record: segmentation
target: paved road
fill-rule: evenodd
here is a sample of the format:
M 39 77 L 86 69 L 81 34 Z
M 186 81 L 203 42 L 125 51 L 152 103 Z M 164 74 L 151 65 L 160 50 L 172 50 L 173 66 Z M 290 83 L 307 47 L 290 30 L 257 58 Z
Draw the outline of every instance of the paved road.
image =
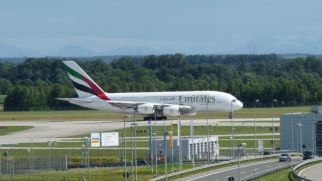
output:
M 231 166 L 233 167 L 228 167 L 216 170 L 217 171 L 211 171 L 203 172 L 203 173 L 178 179 L 175 181 L 227 181 L 228 176 L 233 176 L 237 181 L 238 179 L 238 170 L 237 166 Z M 246 177 L 257 172 L 271 169 L 276 167 L 281 166 L 286 164 L 286 162 L 271 161 L 265 161 L 263 162 L 251 163 L 249 164 L 241 165 L 240 170 L 240 175 L 241 179 Z M 290 164 L 295 164 L 297 161 L 293 159 L 292 163 Z
M 8 144 L 34 142 L 46 142 L 50 140 L 58 140 L 63 137 L 69 137 L 77 135 L 86 134 L 92 132 L 96 132 L 109 131 L 117 129 L 123 128 L 123 122 L 119 120 L 120 121 L 73 121 L 63 120 L 61 121 L 1 121 L 0 126 L 33 126 L 33 128 L 26 130 L 18 132 L 12 133 L 10 135 L 0 136 L 0 144 Z M 209 125 L 228 126 L 232 125 L 230 119 L 209 119 Z M 253 126 L 253 118 L 246 118 L 244 119 L 234 119 L 234 126 Z M 269 126 L 272 124 L 267 122 L 272 119 L 270 118 L 261 118 L 257 120 L 257 126 Z M 206 125 L 206 120 L 195 120 L 194 123 L 195 126 Z M 139 121 L 138 124 L 140 126 L 146 126 L 148 121 Z M 189 125 L 189 120 L 182 120 L 182 125 Z M 163 121 L 157 121 L 157 125 L 163 125 Z M 166 121 L 166 125 L 171 125 L 171 120 Z M 127 122 L 125 127 L 130 127 L 131 122 Z M 278 122 L 274 125 L 279 126 L 278 119 L 274 119 Z M 172 121 L 173 124 L 177 122 L 177 120 Z
M 314 165 L 305 169 L 304 170 L 300 172 L 300 176 L 301 176 L 308 179 L 315 181 L 319 181 L 322 180 L 322 172 L 321 174 L 322 168 L 322 163 L 320 164 Z

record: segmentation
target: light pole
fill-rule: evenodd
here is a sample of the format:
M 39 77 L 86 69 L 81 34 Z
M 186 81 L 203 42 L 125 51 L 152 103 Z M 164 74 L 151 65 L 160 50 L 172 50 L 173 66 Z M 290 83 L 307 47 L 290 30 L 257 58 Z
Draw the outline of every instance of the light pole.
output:
M 125 139 L 126 133 L 126 118 L 127 118 L 129 117 L 125 115 L 123 118 L 124 125 L 123 132 L 123 152 L 124 168 L 124 173 L 123 177 L 124 175 L 124 180 L 127 181 L 127 175 L 128 177 L 126 166 L 126 143 Z
M 315 122 L 315 118 L 313 118 L 312 125 L 312 150 L 314 157 L 315 155 L 315 147 L 316 133 L 316 129 L 314 129 L 317 122 L 316 120 Z
M 182 132 L 181 127 L 181 117 L 179 117 L 178 124 L 178 128 L 179 126 L 178 133 L 180 134 L 178 134 L 179 150 L 179 166 L 181 172 L 183 168 L 182 167 L 182 139 L 181 134 L 182 136 L 181 130 Z
M 154 137 L 154 141 L 155 153 L 155 177 L 157 177 L 158 171 L 158 147 L 157 143 L 158 145 L 157 140 L 157 132 L 156 128 L 157 130 L 156 126 L 156 122 L 155 124 L 155 132 L 153 133 Z
M 291 122 L 292 120 L 292 127 L 291 125 L 292 131 L 292 153 L 294 150 L 294 116 L 293 114 L 291 118 L 292 118 Z
M 173 145 L 174 147 L 173 142 L 173 129 L 172 118 L 171 121 L 171 161 L 172 165 L 171 163 L 172 167 L 172 172 L 174 172 L 174 155 L 173 157 L 174 152 Z
M 47 150 L 49 150 L 48 155 L 48 166 L 49 164 L 48 168 L 50 171 L 52 166 L 51 163 L 51 154 L 52 142 L 50 139 L 48 142 L 48 146 L 51 147 Z
M 233 160 L 233 140 L 232 142 L 233 138 L 234 137 L 230 136 L 231 144 L 231 160 Z
M 232 131 L 232 136 L 230 137 L 231 139 L 231 155 L 233 160 L 235 157 L 234 153 L 234 149 L 235 143 L 234 145 L 235 141 L 235 137 L 234 139 L 235 135 L 235 129 L 233 126 Z
M 134 145 L 133 141 L 133 137 L 136 137 L 134 136 L 133 135 L 133 126 L 135 131 L 137 130 L 135 129 L 137 125 L 137 123 L 135 122 L 133 123 L 131 123 L 131 169 L 132 179 L 133 181 L 136 180 L 136 175 L 134 173 L 134 160 L 136 163 L 136 157 L 134 157 L 134 150 L 136 150 L 136 145 Z M 133 146 L 135 146 L 135 149 L 133 149 Z
M 296 124 L 299 126 L 300 136 L 300 153 L 302 153 L 302 124 L 300 123 Z
M 234 159 L 234 133 L 233 118 L 233 103 L 236 102 L 236 99 L 232 99 L 234 100 L 231 100 L 231 123 L 232 137 L 231 135 L 232 139 L 232 159 Z
M 154 134 L 153 132 L 154 137 L 155 155 L 155 177 L 157 177 L 158 171 L 158 160 L 157 162 L 158 158 L 157 139 L 157 132 L 156 119 L 157 115 L 155 111 L 154 116 L 155 116 L 154 119 L 155 117 L 154 124 Z
M 90 180 L 90 173 L 89 158 L 89 139 L 88 137 L 84 137 L 82 141 L 83 141 L 82 148 L 82 153 L 84 161 L 85 168 L 86 166 L 88 170 L 87 176 L 87 180 Z
M 240 147 L 244 148 L 244 147 L 248 145 L 246 143 L 242 143 L 238 145 L 238 180 L 240 181 Z
M 207 166 L 209 164 L 210 160 L 210 155 L 209 151 L 210 153 L 209 142 L 209 125 L 208 110 L 208 105 L 209 101 L 208 99 L 206 103 L 207 109 L 207 145 L 206 143 L 207 147 L 206 146 L 207 150 Z
M 277 99 L 273 99 L 271 107 L 272 107 L 272 151 L 275 151 L 275 145 L 274 130 L 275 132 L 274 127 L 274 103 L 277 102 Z
M 194 169 L 195 164 L 195 160 L 194 155 L 195 154 L 194 151 L 195 153 L 194 149 L 195 151 L 194 146 L 195 148 L 194 143 L 194 133 L 193 120 L 191 120 L 190 125 L 190 133 L 191 145 L 190 149 L 191 151 L 191 155 L 192 165 Z
M 134 147 L 135 147 L 134 151 L 135 155 L 134 153 L 135 167 L 135 181 L 137 181 L 137 150 L 136 135 L 136 130 L 137 122 L 136 124 L 135 112 L 134 115 Z
M 256 137 L 256 131 L 257 133 L 256 128 L 256 105 L 259 101 L 259 99 L 256 99 L 254 102 L 254 111 L 253 109 L 254 113 L 254 153 L 256 158 L 256 154 L 257 152 L 256 149 L 257 151 L 256 144 L 257 146 L 256 140 L 257 142 Z
M 165 128 L 163 133 L 164 135 L 164 141 L 163 139 L 164 145 L 164 161 L 165 177 L 167 181 L 168 179 L 168 166 L 167 161 L 168 163 L 167 155 L 168 157 L 167 146 L 167 140 L 166 138 L 168 134 L 168 132 L 166 132 Z

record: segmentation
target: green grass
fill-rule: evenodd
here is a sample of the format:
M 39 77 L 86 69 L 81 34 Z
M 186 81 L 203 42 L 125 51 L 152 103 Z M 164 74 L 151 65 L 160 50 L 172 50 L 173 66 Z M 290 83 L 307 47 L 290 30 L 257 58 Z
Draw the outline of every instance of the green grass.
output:
M 14 176 L 4 176 L 0 177 L 0 179 L 6 181 L 6 180 L 25 181 L 32 181 L 36 180 L 53 181 L 59 180 L 78 181 L 86 181 L 87 176 L 88 174 L 87 169 L 72 169 L 74 170 L 51 172 L 30 173 L 26 174 L 18 174 Z M 119 168 L 105 168 L 103 169 L 100 168 L 96 169 L 91 169 L 90 172 L 90 180 L 105 181 L 122 181 L 123 179 L 123 169 Z M 138 178 L 142 180 L 149 180 L 154 177 L 149 173 L 149 168 L 139 168 L 138 171 Z M 132 179 L 131 175 L 128 179 L 128 180 L 132 180 Z M 130 171 L 130 168 L 128 168 L 128 171 Z
M 11 120 L 21 121 L 26 120 L 40 121 L 43 120 L 101 120 L 118 119 L 122 119 L 122 114 L 114 113 L 110 113 L 101 111 L 91 110 L 77 110 L 73 111 L 42 111 L 10 112 L 2 112 L 0 115 L 0 120 L 4 121 Z
M 24 149 L 13 149 L 7 150 L 9 158 L 27 158 L 33 155 L 32 157 L 47 157 L 50 155 L 52 158 L 61 156 L 68 155 L 69 163 L 81 163 L 82 160 L 81 155 L 81 145 L 82 147 L 81 137 L 78 137 L 78 139 L 70 139 L 69 142 L 57 142 L 49 146 L 48 143 L 32 143 L 32 141 L 29 143 L 23 143 L 15 145 L 7 145 L 13 147 L 27 147 Z M 98 149 L 90 150 L 90 163 L 115 162 L 119 162 L 122 158 L 123 153 L 122 151 L 122 143 L 120 143 L 120 147 L 116 150 L 108 149 Z M 138 147 L 148 147 L 148 134 L 146 126 L 137 127 L 137 136 L 145 137 L 142 141 L 138 141 L 137 144 Z M 220 126 L 218 127 L 210 127 L 210 133 L 216 135 L 216 133 L 222 135 L 228 135 L 223 138 L 228 139 L 231 133 L 231 127 L 227 126 Z M 252 132 L 253 127 L 241 126 L 236 126 L 235 129 L 236 134 L 242 134 Z M 148 155 L 148 150 L 137 150 L 138 159 L 147 159 Z M 204 126 L 195 126 L 195 133 L 201 135 L 205 135 L 207 128 Z M 247 148 L 251 148 L 255 145 L 253 140 L 236 140 L 236 145 L 242 142 L 247 142 Z M 220 147 L 226 147 L 230 148 L 231 144 L 231 140 L 222 140 L 219 138 Z M 257 134 L 264 133 L 271 133 L 270 127 L 261 127 L 257 129 Z M 182 126 L 182 134 L 188 136 L 190 131 L 188 126 Z M 163 126 L 157 126 L 156 129 L 159 136 L 162 135 L 163 130 Z M 271 142 L 268 140 L 264 140 L 264 145 L 267 149 L 271 147 Z M 222 149 L 220 152 L 221 155 L 229 155 L 231 151 Z M 128 161 L 131 157 L 131 151 L 127 149 L 127 155 Z M 248 138 L 252 139 L 252 136 L 236 136 L 236 138 Z M 0 150 L 0 159 L 3 154 L 4 156 L 5 149 Z M 279 146 L 279 136 L 276 136 L 276 145 Z M 130 140 L 127 140 L 127 147 L 130 148 L 131 144 Z M 130 127 L 126 131 L 128 136 L 130 136 Z M 123 129 L 115 130 L 115 131 L 119 131 L 121 136 L 123 132 Z M 174 135 L 176 135 L 176 129 L 178 128 L 174 127 Z M 43 150 L 35 148 L 42 148 L 41 147 L 48 148 Z M 77 149 L 61 149 L 63 148 L 79 148 Z M 171 126 L 167 126 L 167 130 L 170 130 Z M 270 136 L 266 136 L 264 137 L 270 138 Z M 252 153 L 252 150 L 247 151 Z M 85 136 L 90 136 L 86 134 Z
M 75 110 L 73 111 L 40 111 L 18 112 L 2 112 L 0 116 L 0 120 L 114 120 L 112 119 L 123 120 L 123 115 L 118 113 L 114 113 L 92 110 Z M 300 107 L 284 107 L 274 108 L 274 110 L 270 108 L 256 108 L 256 117 L 263 118 L 272 117 L 272 111 L 274 111 L 273 117 L 279 117 L 280 114 L 292 112 L 309 112 L 311 108 L 310 106 L 304 106 Z M 207 117 L 212 118 L 228 118 L 228 113 L 221 113 L 212 112 L 208 113 L 199 113 L 192 118 L 197 119 L 206 119 Z M 234 118 L 249 118 L 254 116 L 254 109 L 250 108 L 245 108 L 238 111 L 234 112 Z M 181 116 L 181 119 L 191 119 L 192 117 L 185 116 Z M 137 116 L 137 119 L 142 119 L 142 116 Z M 168 119 L 178 119 L 178 117 L 173 118 Z
M 51 146 L 54 148 L 62 148 L 69 147 L 80 148 L 82 144 L 81 142 L 58 142 Z M 34 144 L 26 143 L 16 144 L 17 147 L 48 147 L 48 144 L 46 143 L 32 143 Z M 236 140 L 236 145 L 237 145 L 241 143 L 247 143 L 247 147 L 250 148 L 254 147 L 255 145 L 253 144 L 255 144 L 253 140 Z M 229 140 L 220 140 L 219 138 L 219 143 L 220 147 L 231 147 L 231 141 Z M 148 140 L 141 140 L 143 141 L 138 140 L 136 143 L 137 147 L 144 147 L 148 148 L 149 144 L 148 145 Z M 268 148 L 272 146 L 271 141 L 269 140 L 264 140 L 264 147 L 266 147 Z M 280 142 L 279 138 L 276 138 L 275 141 L 275 145 L 279 145 L 280 143 Z M 130 141 L 126 141 L 127 148 L 131 146 L 131 142 Z
M 292 169 L 291 168 L 287 168 L 278 171 L 271 174 L 266 175 L 258 178 L 253 181 L 265 181 L 269 180 L 284 181 L 293 181 L 289 178 L 292 171 Z M 313 165 L 321 163 L 322 161 L 317 161 L 312 163 L 306 164 L 296 170 L 297 174 L 300 171 Z
M 209 128 L 209 134 L 212 135 L 227 135 L 226 139 L 230 138 L 231 132 L 231 126 L 216 126 L 210 125 Z M 254 130 L 255 129 L 251 126 L 234 126 L 235 130 L 235 134 L 253 134 Z M 148 130 L 148 126 L 138 126 L 136 129 L 136 136 L 140 137 L 143 136 L 148 137 L 149 135 Z M 194 126 L 194 135 L 206 135 L 207 133 L 208 128 L 205 126 Z M 272 133 L 271 127 L 260 126 L 262 127 L 256 127 L 257 133 L 257 134 L 264 133 Z M 181 129 L 181 135 L 184 136 L 189 136 L 190 134 L 190 127 L 188 126 L 182 126 Z M 163 126 L 153 126 L 153 132 L 157 132 L 157 136 L 163 136 Z M 131 128 L 126 128 L 125 132 L 127 137 L 131 137 Z M 173 123 L 173 135 L 176 136 L 177 134 L 177 125 Z M 122 136 L 124 132 L 123 127 L 122 129 L 114 130 L 118 132 L 121 137 Z M 82 134 L 84 135 L 72 136 L 75 137 L 81 137 L 90 136 L 90 134 Z M 171 126 L 166 126 L 166 131 L 171 131 Z M 274 133 L 279 133 L 278 129 Z M 275 127 L 275 129 L 277 129 L 280 127 Z M 251 135 L 249 138 L 253 138 Z M 264 136 L 268 138 L 270 137 L 268 136 Z
M 227 167 L 237 165 L 237 163 L 230 163 L 222 165 L 221 165 L 207 168 L 199 170 L 193 172 L 189 172 L 189 173 L 176 176 L 170 178 L 170 180 L 174 180 L 175 179 L 184 177 L 197 174 L 200 173 L 212 170 L 214 170 Z M 242 161 L 239 163 L 244 164 L 251 163 L 259 161 L 272 160 L 274 160 L 278 158 L 276 157 L 266 157 L 268 158 L 263 158 L 248 160 Z
M 253 181 L 268 181 L 272 180 L 277 181 L 289 181 L 290 179 L 289 180 L 289 175 L 291 172 L 292 171 L 291 168 L 286 168 L 288 169 L 285 169 L 275 172 L 274 173 L 263 176 L 256 179 Z
M 88 134 L 80 136 L 75 139 L 69 139 L 64 142 L 56 142 L 50 146 L 46 143 L 23 143 L 15 145 L 9 145 L 12 147 L 27 147 L 24 149 L 17 149 L 9 150 L 9 155 L 15 157 L 27 157 L 31 154 L 28 152 L 28 148 L 35 148 L 31 153 L 38 156 L 44 156 L 49 155 L 50 151 L 46 149 L 42 150 L 36 149 L 41 147 L 48 148 L 53 148 L 50 154 L 63 155 L 67 154 L 72 161 L 76 163 L 80 161 L 81 150 L 80 149 L 82 145 L 81 137 L 88 136 L 90 135 Z M 91 161 L 94 162 L 116 162 L 121 160 L 122 152 L 121 152 L 123 144 L 121 142 L 118 150 L 107 149 L 103 150 L 96 149 L 90 151 Z M 231 127 L 224 126 L 220 126 L 213 130 L 217 130 L 210 133 L 216 136 L 216 132 L 222 135 L 228 135 L 223 137 L 224 139 L 219 138 L 219 144 L 222 149 L 223 147 L 230 148 L 231 146 L 231 141 L 230 137 L 231 131 Z M 137 136 L 141 136 L 145 138 L 138 138 L 137 145 L 139 147 L 143 147 L 148 148 L 148 139 L 149 133 L 146 131 L 147 127 L 145 126 L 137 127 Z M 241 140 L 236 140 L 235 145 L 243 142 L 247 143 L 248 152 L 253 152 L 252 148 L 254 147 L 254 140 L 243 140 L 243 138 L 253 139 L 253 136 L 236 136 L 236 138 Z M 242 134 L 252 132 L 253 128 L 245 126 L 236 126 L 235 128 L 236 134 Z M 204 126 L 195 126 L 195 134 L 205 135 L 207 128 Z M 138 155 L 139 159 L 146 159 L 148 155 L 148 150 L 138 150 Z M 269 127 L 262 127 L 257 129 L 257 134 L 264 133 L 271 133 Z M 264 140 L 264 146 L 267 150 L 272 147 L 270 136 L 264 136 L 270 140 Z M 182 126 L 182 134 L 187 136 L 189 133 L 189 126 Z M 230 154 L 229 150 L 220 149 L 220 154 L 228 156 Z M 156 129 L 159 136 L 162 135 L 163 126 L 157 126 Z M 275 135 L 276 141 L 275 143 L 276 147 L 279 147 L 279 136 Z M 126 144 L 128 149 L 131 147 L 131 141 L 127 138 Z M 114 130 L 120 132 L 120 139 L 122 140 L 123 128 L 118 130 Z M 127 132 L 127 136 L 130 136 L 130 128 L 128 128 L 126 132 Z M 129 149 L 126 156 L 131 157 L 131 152 Z M 174 128 L 174 135 L 176 135 L 176 128 Z M 62 148 L 78 148 L 76 149 L 64 149 Z M 171 126 L 167 126 L 167 129 L 170 130 Z
M 87 177 L 88 173 L 88 169 L 71 169 L 67 171 L 50 171 L 35 173 L 21 174 L 17 174 L 14 176 L 0 176 L 0 180 L 11 180 L 9 179 L 18 180 L 26 180 L 30 181 L 37 180 L 67 180 L 76 181 L 83 180 L 82 178 L 83 176 Z M 104 181 L 108 180 L 119 181 L 123 180 L 123 175 L 124 171 L 123 168 L 117 168 L 90 168 L 90 176 L 91 180 Z M 143 181 L 152 179 L 153 177 L 150 166 L 138 166 L 138 180 L 143 180 Z M 158 166 L 158 175 L 163 175 L 165 169 L 163 163 Z M 187 169 L 192 168 L 192 164 L 183 164 L 183 169 Z M 171 173 L 172 167 L 171 163 L 168 166 L 168 173 Z M 172 166 L 178 171 L 180 165 L 176 164 Z M 131 166 L 127 167 L 127 172 L 131 173 Z M 131 175 L 127 180 L 132 180 Z
M 24 180 L 28 181 L 39 180 L 68 180 L 73 181 L 86 180 L 81 178 L 86 177 L 88 173 L 86 169 L 72 169 L 67 171 L 51 171 L 35 173 L 19 174 L 12 176 L 0 176 L 0 180 L 16 180 L 20 181 Z M 109 181 L 119 181 L 123 180 L 123 168 L 90 168 L 90 176 L 91 180 L 95 180 L 99 181 L 104 180 Z M 142 166 L 138 168 L 138 180 L 144 181 L 149 180 L 153 177 L 150 166 Z M 219 166 L 208 168 L 200 171 L 178 176 L 180 177 L 198 173 L 206 171 L 211 170 L 232 166 L 238 163 L 230 163 L 232 164 L 227 164 Z M 257 161 L 261 161 L 271 159 L 277 159 L 274 157 L 268 158 L 253 160 L 243 161 L 240 163 L 249 163 Z M 158 175 L 163 175 L 165 170 L 163 164 L 158 165 Z M 183 169 L 188 169 L 193 166 L 190 164 L 183 164 Z M 168 173 L 172 172 L 172 164 L 168 164 Z M 179 170 L 179 165 L 175 164 L 173 167 L 177 170 Z M 130 165 L 127 169 L 127 172 L 131 173 L 131 168 Z M 132 180 L 131 175 L 128 180 Z M 177 176 L 173 178 L 178 178 Z
M 9 133 L 21 131 L 26 130 L 32 128 L 32 126 L 0 126 L 0 136 L 9 134 Z
M 231 140 L 226 139 L 230 139 L 231 133 L 231 126 L 210 126 L 209 131 L 210 135 L 228 135 L 224 137 L 219 137 L 219 143 L 220 147 L 231 147 Z M 137 137 L 145 137 L 146 142 L 138 142 L 137 146 L 145 147 L 149 146 L 147 140 L 149 135 L 147 126 L 137 126 Z M 235 134 L 246 134 L 253 133 L 253 126 L 235 126 Z M 252 136 L 242 137 L 236 136 L 237 139 L 242 139 L 235 141 L 237 145 L 246 142 L 249 148 L 256 146 L 253 140 L 242 140 L 244 138 L 251 139 L 255 138 Z M 194 135 L 205 135 L 207 132 L 207 126 L 194 126 Z M 256 139 L 266 138 L 271 140 L 264 140 L 264 147 L 268 148 L 272 147 L 271 138 L 270 134 L 269 136 L 260 136 Z M 257 127 L 257 134 L 266 133 L 272 133 L 270 127 L 262 127 Z M 183 136 L 190 136 L 190 126 L 182 126 L 181 132 Z M 153 132 L 157 131 L 157 136 L 163 136 L 163 126 L 153 126 Z M 126 128 L 125 133 L 126 131 L 126 137 L 131 137 L 131 128 Z M 275 143 L 276 147 L 279 147 L 279 135 L 275 135 Z M 177 134 L 177 125 L 173 125 L 173 135 L 176 136 Z M 124 131 L 125 130 L 121 129 L 116 130 L 122 138 Z M 89 137 L 91 134 L 85 134 L 77 136 L 75 137 Z M 166 126 L 166 131 L 171 131 L 171 126 Z M 223 138 L 227 140 L 221 140 L 220 138 Z M 279 133 L 277 130 L 275 133 Z

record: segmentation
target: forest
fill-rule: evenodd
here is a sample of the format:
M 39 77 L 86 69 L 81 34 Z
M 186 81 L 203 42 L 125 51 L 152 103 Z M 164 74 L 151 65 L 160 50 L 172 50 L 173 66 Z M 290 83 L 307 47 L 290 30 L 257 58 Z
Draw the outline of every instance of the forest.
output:
M 246 107 L 252 107 L 256 99 L 260 100 L 260 106 L 271 106 L 274 99 L 278 100 L 275 106 L 305 105 L 320 104 L 322 100 L 322 61 L 320 57 L 310 56 L 291 58 L 285 58 L 276 54 L 256 55 L 194 55 L 171 54 L 167 55 L 133 56 L 116 57 L 111 61 L 105 61 L 99 58 L 89 60 L 73 58 L 105 91 L 110 93 L 117 92 L 169 91 L 215 90 L 231 93 L 243 102 Z M 67 75 L 64 71 L 62 61 L 67 58 L 46 58 L 27 58 L 22 63 L 6 62 L 0 62 L 0 95 L 7 95 L 4 104 L 4 111 L 74 109 L 78 108 L 67 103 L 55 100 L 59 97 L 75 97 L 76 93 Z

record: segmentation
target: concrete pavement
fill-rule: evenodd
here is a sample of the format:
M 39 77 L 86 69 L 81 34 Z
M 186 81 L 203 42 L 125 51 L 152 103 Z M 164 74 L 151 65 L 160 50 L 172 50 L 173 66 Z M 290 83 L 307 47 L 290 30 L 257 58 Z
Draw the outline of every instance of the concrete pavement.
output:
M 306 168 L 301 171 L 300 170 L 299 176 L 315 181 L 318 181 L 322 180 L 322 173 L 321 175 L 322 167 L 322 163 L 318 164 L 317 164 Z
M 175 181 L 222 181 L 227 180 L 228 177 L 232 176 L 236 179 L 234 180 L 239 180 L 238 177 L 238 167 L 236 164 L 235 166 L 227 167 L 221 169 L 209 171 L 194 175 L 178 179 Z M 268 170 L 277 167 L 288 164 L 285 162 L 279 162 L 276 160 L 271 160 L 269 161 L 264 161 L 252 163 L 244 164 L 241 165 L 240 170 L 240 177 L 241 179 L 260 171 Z M 294 164 L 298 161 L 294 160 L 290 165 Z
M 114 121 L 90 121 L 92 120 L 84 121 L 70 121 L 66 120 L 58 121 L 1 121 L 0 126 L 33 126 L 33 128 L 26 130 L 9 134 L 9 135 L 0 136 L 0 144 L 13 144 L 18 143 L 39 142 L 47 142 L 48 139 L 57 140 L 63 137 L 69 137 L 77 135 L 86 134 L 93 132 L 98 132 L 109 131 L 122 128 L 124 124 L 122 120 Z M 253 126 L 253 118 L 244 118 L 242 119 L 233 119 L 234 126 Z M 209 124 L 213 126 L 215 125 L 220 126 L 231 126 L 231 119 L 209 119 Z M 269 126 L 272 124 L 268 122 L 272 118 L 261 118 L 256 120 L 258 126 Z M 203 120 L 194 120 L 194 126 L 206 125 L 206 120 L 202 119 Z M 147 121 L 138 121 L 138 126 L 147 126 Z M 168 125 L 177 123 L 177 120 L 172 121 L 168 120 L 164 124 Z M 182 120 L 182 125 L 187 126 L 189 125 L 190 120 Z M 163 125 L 163 121 L 157 121 L 156 125 L 160 126 Z M 126 122 L 126 127 L 130 127 L 131 123 L 130 121 Z M 280 126 L 277 118 L 274 120 L 276 121 L 275 126 Z

